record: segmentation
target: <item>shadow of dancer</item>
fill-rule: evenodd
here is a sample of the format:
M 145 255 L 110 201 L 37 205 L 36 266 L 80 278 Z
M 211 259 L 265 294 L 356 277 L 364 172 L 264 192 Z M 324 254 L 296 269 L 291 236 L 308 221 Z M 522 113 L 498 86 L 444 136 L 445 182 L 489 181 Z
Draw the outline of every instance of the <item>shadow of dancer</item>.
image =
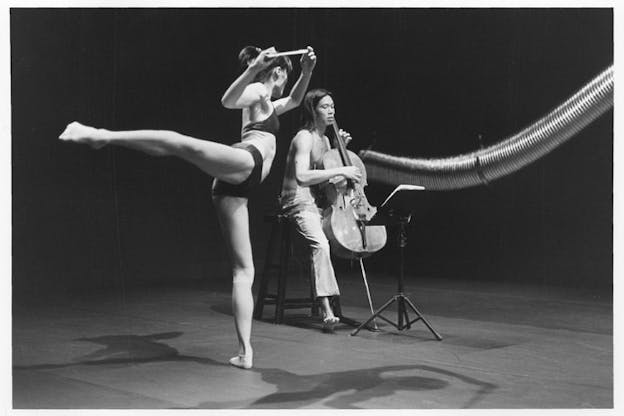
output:
M 13 370 L 30 370 L 63 368 L 82 365 L 130 364 L 134 363 L 179 361 L 180 362 L 196 362 L 201 364 L 229 366 L 228 364 L 219 362 L 208 358 L 184 355 L 179 354 L 178 350 L 160 341 L 161 340 L 177 338 L 184 333 L 177 331 L 145 335 L 109 335 L 76 339 L 76 341 L 85 341 L 103 345 L 103 348 L 83 356 L 77 360 L 70 363 L 56 364 L 44 364 L 21 366 L 13 366 Z
M 263 381 L 275 386 L 277 391 L 254 401 L 218 402 L 214 401 L 201 403 L 197 408 L 297 408 L 315 405 L 317 401 L 331 397 L 323 406 L 335 408 L 350 409 L 366 408 L 355 404 L 372 399 L 389 396 L 398 391 L 412 392 L 444 389 L 448 387 L 452 381 L 461 381 L 476 389 L 468 400 L 460 408 L 470 408 L 495 389 L 496 385 L 446 370 L 424 365 L 398 365 L 309 375 L 300 375 L 276 368 L 265 369 L 257 368 L 251 370 L 260 374 Z M 392 374 L 398 372 L 409 372 L 409 374 Z
M 444 389 L 448 387 L 452 381 L 461 381 L 477 389 L 462 407 L 469 409 L 498 386 L 457 373 L 425 365 L 396 365 L 309 375 L 300 375 L 277 368 L 253 368 L 249 372 L 259 374 L 264 382 L 274 385 L 277 391 L 255 400 L 227 401 L 208 401 L 200 403 L 196 408 L 295 408 L 314 405 L 319 400 L 330 398 L 323 406 L 353 409 L 359 408 L 356 404 L 370 399 L 390 396 L 398 391 L 412 392 Z M 219 362 L 212 359 L 179 354 L 176 349 L 160 341 L 179 337 L 183 332 L 166 332 L 146 335 L 109 335 L 76 339 L 103 345 L 103 348 L 80 357 L 77 361 L 59 364 L 42 364 L 26 366 L 14 366 L 13 370 L 29 370 L 54 369 L 85 365 L 131 364 L 153 362 L 193 362 L 205 365 L 231 367 L 226 363 Z

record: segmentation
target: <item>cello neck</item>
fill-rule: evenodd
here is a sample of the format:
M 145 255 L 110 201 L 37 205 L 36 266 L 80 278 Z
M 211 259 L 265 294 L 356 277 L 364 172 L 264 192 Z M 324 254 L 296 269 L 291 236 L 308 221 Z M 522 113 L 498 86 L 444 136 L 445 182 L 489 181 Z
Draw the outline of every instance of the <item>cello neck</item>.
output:
M 334 136 L 334 142 L 337 149 L 340 155 L 342 162 L 344 166 L 351 166 L 352 164 L 350 158 L 346 149 L 346 145 L 339 132 L 339 128 L 334 118 L 332 125 Z M 351 179 L 347 179 L 347 188 L 351 190 L 355 188 L 355 184 Z
M 346 166 L 351 166 L 351 162 L 348 154 L 346 148 L 346 146 L 339 132 L 339 128 L 335 119 L 332 123 L 332 126 L 334 134 L 334 139 L 335 147 L 337 148 L 342 160 L 343 164 Z

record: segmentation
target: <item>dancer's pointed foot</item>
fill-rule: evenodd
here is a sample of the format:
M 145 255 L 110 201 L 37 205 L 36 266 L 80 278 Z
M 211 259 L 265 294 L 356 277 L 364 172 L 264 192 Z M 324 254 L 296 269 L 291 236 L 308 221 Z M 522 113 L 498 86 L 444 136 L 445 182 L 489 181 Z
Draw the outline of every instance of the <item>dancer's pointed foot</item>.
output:
M 68 125 L 58 138 L 61 140 L 87 144 L 93 148 L 98 149 L 106 145 L 107 141 L 101 137 L 101 135 L 98 129 L 84 125 L 75 121 Z
M 229 360 L 230 364 L 236 367 L 243 369 L 251 369 L 253 365 L 253 354 L 252 352 L 248 352 L 248 353 L 244 355 L 240 354 L 234 357 Z

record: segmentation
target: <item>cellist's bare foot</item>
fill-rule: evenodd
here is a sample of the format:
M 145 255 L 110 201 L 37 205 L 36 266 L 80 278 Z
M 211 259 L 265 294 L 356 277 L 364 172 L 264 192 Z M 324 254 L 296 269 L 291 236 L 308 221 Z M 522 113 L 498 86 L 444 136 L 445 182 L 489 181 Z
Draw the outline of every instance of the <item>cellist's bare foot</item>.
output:
M 326 314 L 323 318 L 323 326 L 322 328 L 323 332 L 329 333 L 333 333 L 334 331 L 335 326 L 340 322 L 339 318 L 333 315 Z
M 59 137 L 61 140 L 87 144 L 96 150 L 107 144 L 107 141 L 102 137 L 100 130 L 89 126 L 87 126 L 75 121 L 68 125 Z

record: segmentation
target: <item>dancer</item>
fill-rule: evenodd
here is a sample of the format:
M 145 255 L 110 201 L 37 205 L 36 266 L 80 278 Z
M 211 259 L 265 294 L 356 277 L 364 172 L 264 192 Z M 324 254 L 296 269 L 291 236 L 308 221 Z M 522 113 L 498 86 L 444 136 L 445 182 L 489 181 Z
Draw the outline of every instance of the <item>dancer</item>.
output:
M 320 300 L 323 317 L 323 330 L 332 331 L 335 324 L 339 322 L 339 318 L 335 316 L 329 302 L 329 298 L 340 295 L 330 255 L 330 246 L 322 228 L 320 210 L 323 204 L 319 202 L 318 194 L 313 194 L 310 187 L 327 182 L 338 183 L 347 179 L 357 181 L 361 180 L 361 172 L 355 166 L 348 166 L 322 170 L 321 163 L 324 155 L 330 148 L 329 140 L 324 133 L 334 120 L 335 112 L 334 102 L 331 93 L 323 89 L 313 89 L 305 95 L 303 106 L 303 115 L 304 125 L 291 142 L 288 153 L 281 195 L 281 203 L 283 211 L 294 223 L 298 232 L 309 245 L 313 295 Z M 351 140 L 351 136 L 346 132 L 339 130 L 346 144 Z
M 235 324 L 239 345 L 238 354 L 229 361 L 236 367 L 248 369 L 253 366 L 253 351 L 250 340 L 251 334 L 253 303 L 252 287 L 254 271 L 251 243 L 249 233 L 248 198 L 250 191 L 265 179 L 271 167 L 276 150 L 276 137 L 279 127 L 278 116 L 300 105 L 310 80 L 317 59 L 312 47 L 308 47 L 300 60 L 301 74 L 288 96 L 281 98 L 293 65 L 288 57 L 282 56 L 272 58 L 268 57 L 278 52 L 273 47 L 265 50 L 249 46 L 240 51 L 239 60 L 245 69 L 226 91 L 221 100 L 225 108 L 242 110 L 242 138 L 240 143 L 229 146 L 216 142 L 193 138 L 173 131 L 155 130 L 113 131 L 86 126 L 77 122 L 70 123 L 59 137 L 62 140 L 88 144 L 96 150 L 106 145 L 116 145 L 138 150 L 153 156 L 176 156 L 193 164 L 215 178 L 213 184 L 213 200 L 230 257 L 233 277 L 232 302 Z

